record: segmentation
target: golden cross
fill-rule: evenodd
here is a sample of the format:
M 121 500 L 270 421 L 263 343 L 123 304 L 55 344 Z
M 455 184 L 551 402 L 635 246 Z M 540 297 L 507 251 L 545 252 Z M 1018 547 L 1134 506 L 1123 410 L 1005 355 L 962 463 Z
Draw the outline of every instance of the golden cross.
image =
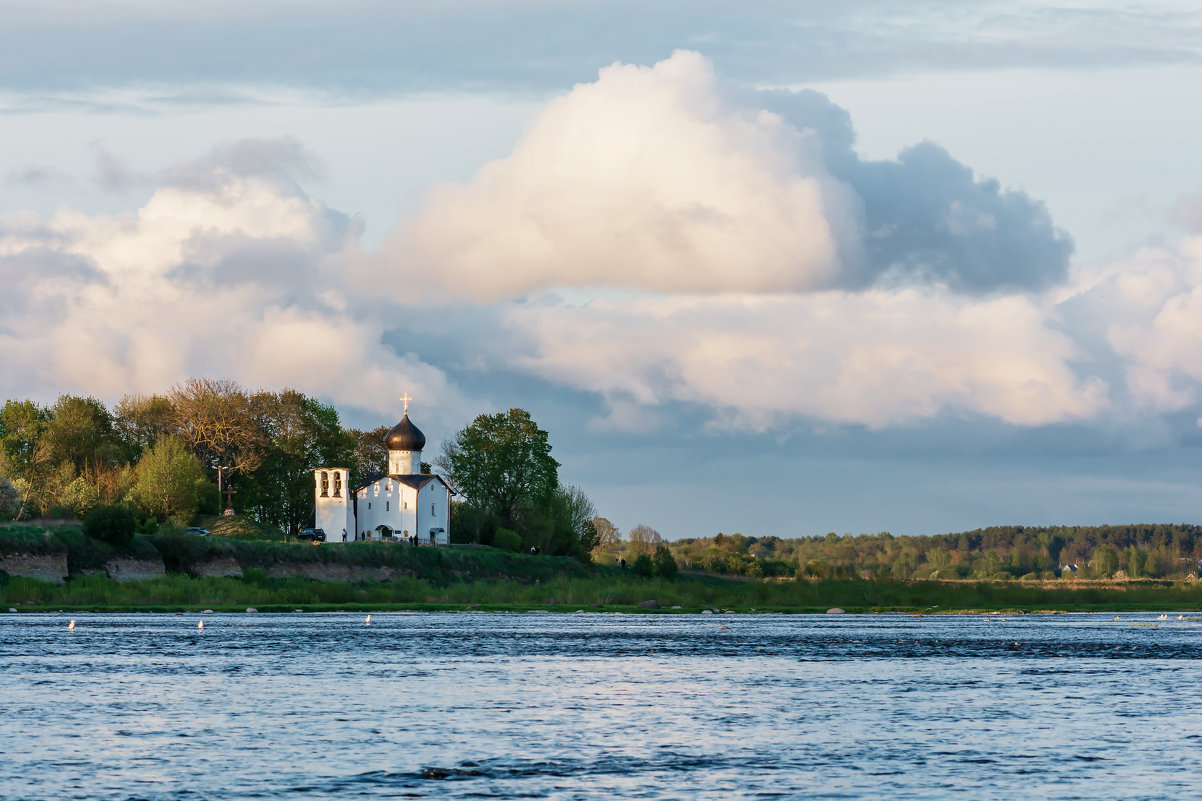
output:
M 404 406 L 404 413 L 407 414 L 408 406 L 409 401 L 413 399 L 406 393 L 399 398 L 403 402 Z

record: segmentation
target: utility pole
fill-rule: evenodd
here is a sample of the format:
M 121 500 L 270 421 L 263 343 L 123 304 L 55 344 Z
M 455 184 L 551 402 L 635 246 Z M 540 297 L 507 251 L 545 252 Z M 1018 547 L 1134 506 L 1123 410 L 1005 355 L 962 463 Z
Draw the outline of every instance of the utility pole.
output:
M 226 466 L 218 465 L 218 481 L 219 495 L 225 494 L 226 498 L 226 503 L 225 508 L 222 513 L 223 516 L 230 516 L 234 515 L 234 511 L 232 507 L 232 494 L 235 494 L 235 491 L 231 489 L 223 489 L 223 471 L 230 468 Z

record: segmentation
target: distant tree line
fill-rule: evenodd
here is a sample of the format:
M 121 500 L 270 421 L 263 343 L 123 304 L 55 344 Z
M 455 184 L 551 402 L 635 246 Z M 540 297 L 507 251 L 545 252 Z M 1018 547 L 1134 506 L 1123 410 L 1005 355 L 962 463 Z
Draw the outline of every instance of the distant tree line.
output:
M 677 540 L 668 545 L 681 569 L 755 578 L 771 577 L 935 579 L 986 579 L 990 580 L 1076 578 L 1109 579 L 1184 579 L 1198 576 L 1198 565 L 1202 557 L 1202 527 L 1190 524 L 1152 524 L 1144 525 L 1062 526 L 1041 527 L 1000 526 L 959 533 L 924 536 L 894 536 L 886 532 L 858 536 L 834 534 L 806 538 L 750 537 L 738 533 Z M 609 547 L 611 553 L 621 553 L 623 544 Z
M 384 471 L 387 460 L 382 438 L 386 427 L 367 432 L 341 426 L 336 409 L 293 389 L 248 392 L 230 380 L 188 379 L 162 395 L 128 395 L 111 408 L 95 398 L 64 394 L 47 407 L 30 400 L 7 400 L 0 411 L 0 519 L 81 518 L 94 507 L 121 504 L 146 521 L 188 523 L 198 513 L 217 513 L 224 503 L 217 489 L 218 468 L 239 512 L 290 533 L 313 523 L 313 469 L 323 464 L 349 465 L 356 476 Z

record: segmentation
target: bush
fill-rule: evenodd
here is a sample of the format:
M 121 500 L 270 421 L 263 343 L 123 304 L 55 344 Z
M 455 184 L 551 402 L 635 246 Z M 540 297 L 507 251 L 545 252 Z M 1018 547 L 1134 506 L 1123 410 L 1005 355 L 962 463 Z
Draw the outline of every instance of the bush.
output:
M 667 545 L 663 543 L 659 543 L 656 547 L 654 558 L 654 569 L 657 576 L 670 579 L 675 577 L 678 567 Z
M 493 539 L 493 547 L 519 552 L 522 548 L 522 543 L 521 536 L 515 531 L 503 528 L 498 528 Z
M 126 545 L 132 540 L 137 524 L 132 514 L 124 506 L 99 506 L 88 512 L 82 521 L 84 534 L 114 545 Z
M 636 558 L 631 568 L 635 574 L 646 577 L 652 576 L 655 571 L 655 567 L 650 555 L 643 553 Z
M 197 492 L 198 502 L 197 513 L 204 515 L 217 515 L 221 512 L 222 504 L 221 494 L 216 484 L 203 479 L 197 481 Z

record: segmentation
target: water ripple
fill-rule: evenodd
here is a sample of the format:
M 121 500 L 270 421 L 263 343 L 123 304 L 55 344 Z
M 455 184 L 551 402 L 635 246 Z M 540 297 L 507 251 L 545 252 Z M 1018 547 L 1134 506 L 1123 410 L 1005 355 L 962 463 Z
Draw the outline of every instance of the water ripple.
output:
M 1187 764 L 1202 751 L 1202 724 L 1195 722 L 1193 697 L 1201 675 L 1202 630 L 1192 624 L 1154 623 L 1153 615 L 1027 617 L 723 616 L 721 625 L 703 616 L 374 614 L 371 628 L 357 615 L 209 615 L 202 635 L 188 615 L 76 615 L 77 629 L 65 632 L 66 616 L 23 614 L 0 617 L 0 728 L 6 748 L 0 764 L 0 798 L 196 799 L 485 798 L 939 798 L 955 796 L 1118 799 L 1202 795 Z

